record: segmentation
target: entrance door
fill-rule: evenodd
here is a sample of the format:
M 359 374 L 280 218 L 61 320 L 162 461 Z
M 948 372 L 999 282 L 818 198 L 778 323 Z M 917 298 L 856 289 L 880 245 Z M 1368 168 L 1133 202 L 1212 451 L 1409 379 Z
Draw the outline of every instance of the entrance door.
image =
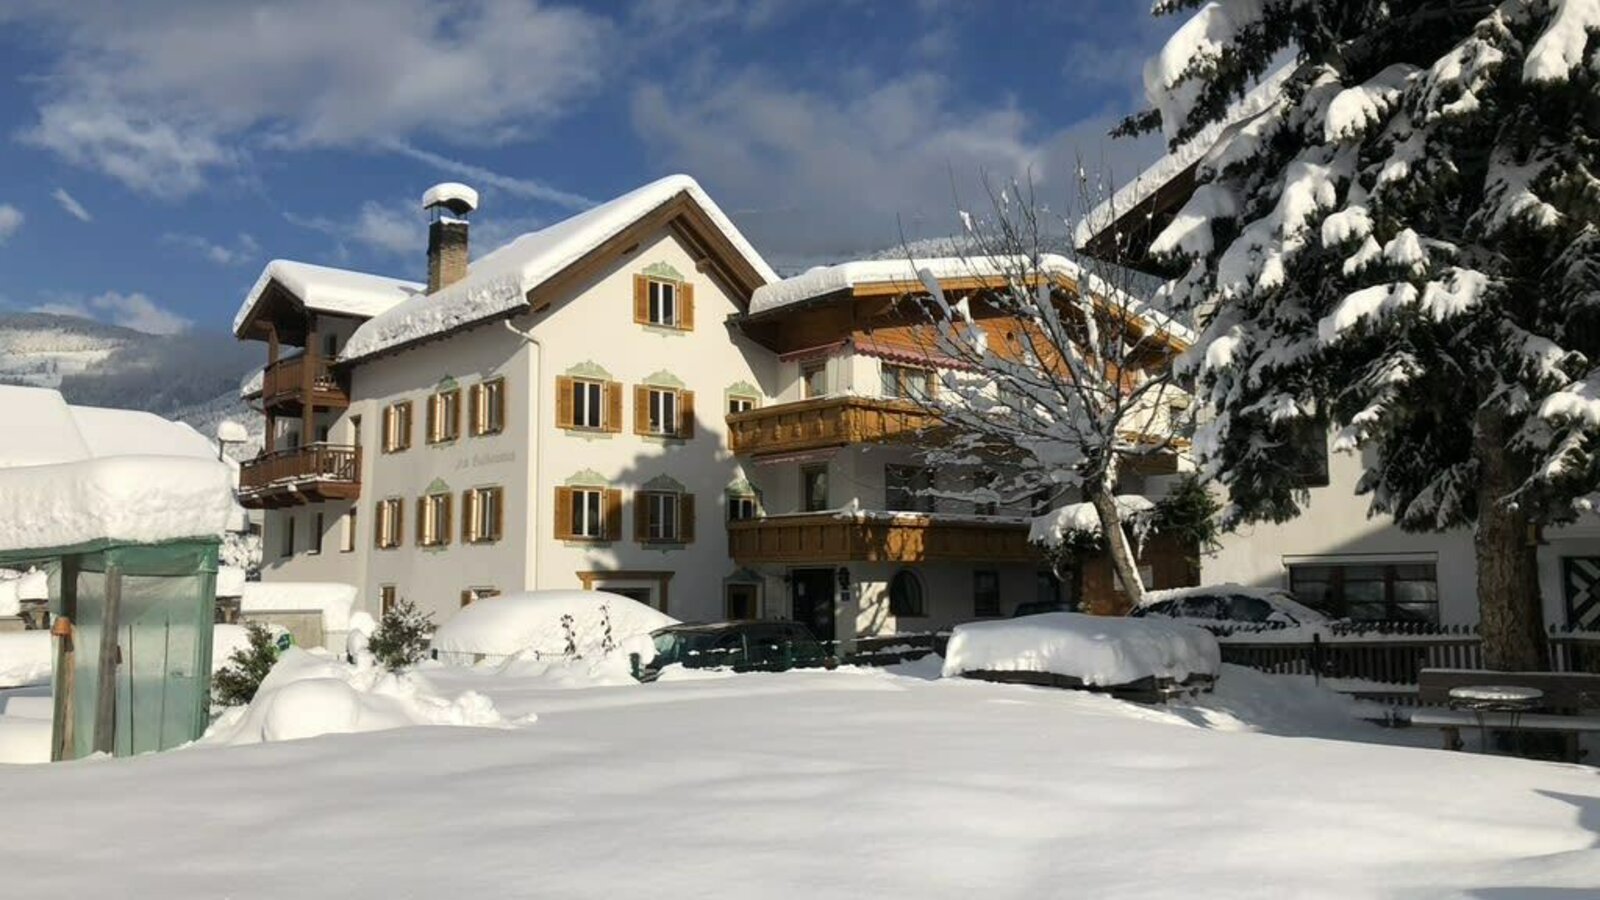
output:
M 1565 557 L 1563 561 L 1563 588 L 1568 626 L 1580 630 L 1591 630 L 1600 629 L 1600 557 Z
M 833 569 L 798 569 L 790 572 L 790 586 L 792 619 L 808 626 L 819 640 L 830 641 L 836 638 L 836 619 L 834 589 L 835 575 Z

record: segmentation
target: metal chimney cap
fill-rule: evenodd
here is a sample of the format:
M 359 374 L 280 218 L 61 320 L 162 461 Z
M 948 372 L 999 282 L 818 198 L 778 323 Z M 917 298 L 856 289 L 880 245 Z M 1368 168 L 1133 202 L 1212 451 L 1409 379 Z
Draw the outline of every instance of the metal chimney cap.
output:
M 422 203 L 423 209 L 431 209 L 435 207 L 443 207 L 453 214 L 459 216 L 464 215 L 476 209 L 479 203 L 479 196 L 476 190 L 464 184 L 453 182 L 445 182 L 433 186 L 424 193 Z

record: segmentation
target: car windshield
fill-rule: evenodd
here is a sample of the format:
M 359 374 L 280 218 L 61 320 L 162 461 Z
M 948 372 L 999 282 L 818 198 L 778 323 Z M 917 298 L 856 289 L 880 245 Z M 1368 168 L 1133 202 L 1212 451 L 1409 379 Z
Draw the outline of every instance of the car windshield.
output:
M 673 664 L 698 655 L 710 648 L 717 636 L 714 632 L 665 630 L 656 632 L 652 636 L 656 652 L 655 666 L 663 666 Z

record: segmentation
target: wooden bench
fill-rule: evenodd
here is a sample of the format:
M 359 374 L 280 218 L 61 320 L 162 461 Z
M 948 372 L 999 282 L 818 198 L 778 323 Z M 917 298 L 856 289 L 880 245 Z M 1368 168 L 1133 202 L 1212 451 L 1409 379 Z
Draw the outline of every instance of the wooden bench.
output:
M 1413 726 L 1436 727 L 1442 730 L 1445 749 L 1458 750 L 1462 747 L 1460 729 L 1482 726 L 1486 729 L 1510 729 L 1513 715 L 1500 712 L 1476 713 L 1470 710 L 1450 709 L 1450 690 L 1465 686 L 1510 685 L 1539 689 L 1543 694 L 1538 709 L 1544 711 L 1517 714 L 1515 719 L 1517 731 L 1564 734 L 1566 738 L 1566 757 L 1574 762 L 1579 759 L 1578 736 L 1583 733 L 1600 733 L 1600 716 L 1583 714 L 1587 711 L 1600 710 L 1600 675 L 1583 673 L 1523 672 L 1440 669 L 1423 669 L 1419 674 L 1417 698 L 1421 707 L 1410 714 L 1410 721 Z

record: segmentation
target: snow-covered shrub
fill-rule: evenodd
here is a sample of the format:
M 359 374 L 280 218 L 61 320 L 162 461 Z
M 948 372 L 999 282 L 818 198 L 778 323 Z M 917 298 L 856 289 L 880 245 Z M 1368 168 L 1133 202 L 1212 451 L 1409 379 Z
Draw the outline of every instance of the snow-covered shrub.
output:
M 432 615 L 419 612 L 409 599 L 401 599 L 382 615 L 377 628 L 368 639 L 367 648 L 379 664 L 390 671 L 398 671 L 416 664 L 426 656 L 430 634 L 433 630 Z
M 223 706 L 241 706 L 250 703 L 256 694 L 261 683 L 278 659 L 280 650 L 271 631 L 261 623 L 249 623 L 246 627 L 248 642 L 246 646 L 235 650 L 229 658 L 229 664 L 216 672 L 213 678 L 213 693 L 215 702 Z

